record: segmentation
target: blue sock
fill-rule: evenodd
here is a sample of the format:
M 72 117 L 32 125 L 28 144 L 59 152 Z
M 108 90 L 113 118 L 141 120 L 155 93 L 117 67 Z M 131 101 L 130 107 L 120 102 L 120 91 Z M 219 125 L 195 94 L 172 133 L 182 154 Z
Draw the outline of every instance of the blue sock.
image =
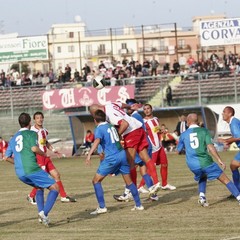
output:
M 240 196 L 239 195 L 240 193 L 236 186 L 233 184 L 234 183 L 230 181 L 230 182 L 226 184 L 226 186 L 230 192 L 231 192 L 234 197 Z
M 39 212 L 43 211 L 44 207 L 44 190 L 42 189 L 38 189 L 36 193 L 36 200 L 38 209 L 38 213 Z
M 137 188 L 135 184 L 131 183 L 132 184 L 128 185 L 128 187 L 130 190 L 134 199 L 135 203 L 135 204 L 137 207 L 141 206 L 141 202 L 139 196 L 139 194 Z
M 238 169 L 232 171 L 232 176 L 234 184 L 240 192 L 239 181 L 240 178 Z
M 205 178 L 201 178 L 198 183 L 198 187 L 199 193 L 201 192 L 205 194 L 206 192 L 207 179 Z
M 48 214 L 51 210 L 58 196 L 59 192 L 55 190 L 50 190 L 48 194 L 46 202 L 44 208 L 44 215 L 47 216 L 48 216 Z
M 146 174 L 141 177 L 143 177 L 147 187 L 150 188 L 153 184 L 153 182 L 151 178 L 148 174 Z
M 100 208 L 104 208 L 105 207 L 105 203 L 103 190 L 102 186 L 100 182 L 99 182 L 95 184 L 94 183 L 94 188 L 96 197 Z

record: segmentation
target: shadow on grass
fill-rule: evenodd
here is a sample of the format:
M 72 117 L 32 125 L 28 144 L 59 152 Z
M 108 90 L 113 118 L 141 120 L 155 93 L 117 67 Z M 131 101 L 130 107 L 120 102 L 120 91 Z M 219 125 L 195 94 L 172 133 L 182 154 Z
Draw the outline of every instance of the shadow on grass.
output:
M 192 184 L 184 185 L 177 187 L 177 189 L 172 191 L 170 190 L 160 190 L 158 193 L 159 200 L 157 201 L 152 201 L 149 199 L 144 199 L 143 201 L 145 206 L 148 208 L 154 207 L 158 205 L 165 204 L 169 204 L 173 205 L 188 201 L 192 196 L 194 196 L 198 197 L 198 188 L 197 183 L 190 183 Z
M 32 220 L 36 219 L 37 218 L 28 218 L 28 219 L 11 221 L 6 222 L 2 223 L 0 223 L 0 228 L 8 226 L 13 225 L 20 223 L 24 222 L 22 221 L 27 221 L 25 222 Z M 17 208 L 7 209 L 6 210 L 0 211 L 0 215 L 11 212 L 19 210 L 20 209 L 24 209 L 21 207 Z

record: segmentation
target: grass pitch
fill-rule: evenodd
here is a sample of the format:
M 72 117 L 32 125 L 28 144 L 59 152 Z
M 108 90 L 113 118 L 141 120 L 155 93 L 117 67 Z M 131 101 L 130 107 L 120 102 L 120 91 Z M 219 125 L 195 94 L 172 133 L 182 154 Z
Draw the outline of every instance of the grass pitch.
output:
M 130 211 L 134 204 L 133 202 L 123 203 L 117 202 L 112 198 L 113 194 L 121 194 L 124 188 L 124 184 L 121 176 L 115 177 L 108 176 L 103 182 L 108 213 L 97 216 L 88 214 L 97 207 L 95 196 L 91 181 L 99 162 L 98 157 L 93 157 L 91 167 L 85 166 L 84 157 L 59 159 L 53 160 L 60 173 L 66 190 L 68 194 L 77 198 L 77 203 L 61 203 L 59 199 L 49 216 L 51 220 L 51 227 L 47 228 L 38 223 L 36 207 L 31 205 L 27 202 L 26 197 L 31 188 L 23 184 L 17 179 L 12 165 L 4 162 L 0 162 L 0 175 L 1 179 L 0 196 L 0 240 L 16 239 L 21 240 L 40 240 L 50 239 L 65 240 L 84 239 L 99 240 L 103 239 L 112 240 L 124 239 L 131 240 L 151 239 L 158 240 L 187 240 L 198 239 L 215 240 L 240 239 L 239 220 L 240 207 L 236 200 L 228 200 L 229 192 L 219 181 L 208 182 L 207 196 L 210 206 L 206 208 L 200 207 L 197 202 L 198 198 L 197 185 L 185 163 L 185 156 L 179 156 L 175 154 L 169 154 L 169 182 L 178 188 L 174 191 L 159 191 L 159 202 L 147 201 L 147 195 L 141 195 L 142 202 L 146 210 L 139 212 Z M 225 152 L 220 153 L 227 164 L 226 174 L 230 177 L 229 164 L 236 152 Z

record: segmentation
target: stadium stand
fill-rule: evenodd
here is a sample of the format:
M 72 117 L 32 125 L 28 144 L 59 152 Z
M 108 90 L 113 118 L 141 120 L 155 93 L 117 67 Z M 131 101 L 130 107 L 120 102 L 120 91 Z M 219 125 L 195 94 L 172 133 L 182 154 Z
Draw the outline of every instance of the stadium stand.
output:
M 199 90 L 201 98 L 205 104 L 217 103 L 221 103 L 227 100 L 231 100 L 234 102 L 235 93 L 234 89 L 236 84 L 237 93 L 240 91 L 240 77 L 235 78 L 233 77 L 226 77 L 222 78 L 214 76 L 216 77 L 205 79 L 196 80 L 194 79 L 182 80 L 179 84 L 174 87 L 172 92 L 173 98 L 175 105 L 189 104 L 193 103 L 193 104 L 197 102 L 199 97 Z

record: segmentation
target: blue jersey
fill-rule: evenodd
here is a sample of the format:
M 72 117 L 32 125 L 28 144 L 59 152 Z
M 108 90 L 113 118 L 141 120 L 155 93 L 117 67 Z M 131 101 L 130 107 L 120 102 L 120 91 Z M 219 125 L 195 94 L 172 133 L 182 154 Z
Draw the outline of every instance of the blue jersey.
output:
M 198 127 L 200 126 L 195 125 L 191 125 L 188 129 L 181 134 L 177 148 L 178 152 L 182 152 L 181 151 L 185 146 L 186 156 L 186 160 L 188 167 L 192 170 L 200 169 L 205 168 L 213 164 L 214 162 L 211 156 L 208 152 L 207 147 L 208 144 L 212 144 L 212 140 L 210 134 L 207 129 L 203 128 Z
M 33 131 L 29 130 L 26 128 L 22 128 L 12 137 L 9 143 L 7 150 L 5 154 L 8 157 L 12 157 L 10 156 L 14 155 L 14 164 L 16 173 L 18 177 L 25 176 L 36 172 L 41 170 L 41 169 L 37 163 L 35 154 L 31 149 L 32 147 L 37 146 L 38 139 L 37 138 L 37 134 Z
M 236 138 L 240 138 L 240 120 L 234 117 L 233 117 L 231 121 L 229 127 L 230 125 L 230 130 L 233 137 Z M 240 147 L 240 141 L 236 141 L 237 146 Z
M 101 123 L 96 127 L 94 131 L 95 139 L 99 138 L 100 140 L 100 144 L 105 155 L 105 157 L 113 155 L 120 152 L 120 151 L 124 149 L 121 146 L 119 136 L 117 131 L 115 127 L 112 125 L 106 122 L 102 122 L 104 123 Z
M 143 117 L 136 111 L 134 111 L 131 116 L 133 117 L 142 123 L 142 126 L 146 132 L 146 127 L 144 123 Z

